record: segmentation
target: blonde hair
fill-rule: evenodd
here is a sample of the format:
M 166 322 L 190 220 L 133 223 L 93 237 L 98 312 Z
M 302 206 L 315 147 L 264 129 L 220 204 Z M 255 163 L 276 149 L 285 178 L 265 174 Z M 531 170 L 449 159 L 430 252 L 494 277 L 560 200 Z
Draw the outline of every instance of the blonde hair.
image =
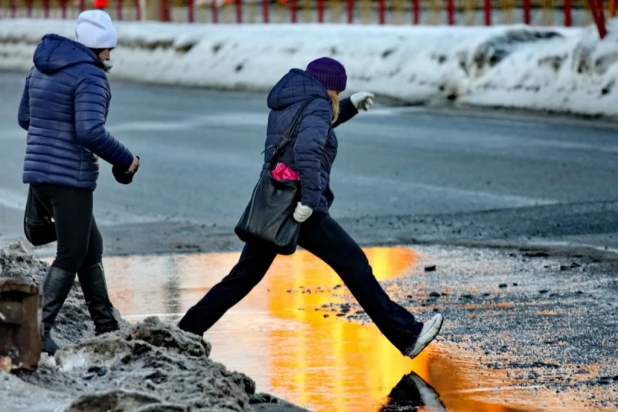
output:
M 330 98 L 332 108 L 333 112 L 333 117 L 332 122 L 333 124 L 338 120 L 340 108 L 340 101 L 339 96 L 335 91 L 329 90 L 328 89 L 328 94 Z

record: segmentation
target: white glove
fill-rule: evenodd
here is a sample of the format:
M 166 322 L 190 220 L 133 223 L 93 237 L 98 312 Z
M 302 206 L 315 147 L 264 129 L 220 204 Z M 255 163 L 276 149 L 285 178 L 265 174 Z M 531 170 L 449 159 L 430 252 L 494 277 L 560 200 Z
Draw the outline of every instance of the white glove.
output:
M 373 101 L 374 95 L 368 92 L 359 92 L 351 95 L 350 98 L 352 103 L 356 108 L 357 110 L 362 109 L 366 111 L 373 105 Z
M 298 202 L 293 215 L 294 218 L 297 222 L 302 223 L 304 222 L 312 215 L 313 211 L 310 207 L 306 206 L 299 202 Z

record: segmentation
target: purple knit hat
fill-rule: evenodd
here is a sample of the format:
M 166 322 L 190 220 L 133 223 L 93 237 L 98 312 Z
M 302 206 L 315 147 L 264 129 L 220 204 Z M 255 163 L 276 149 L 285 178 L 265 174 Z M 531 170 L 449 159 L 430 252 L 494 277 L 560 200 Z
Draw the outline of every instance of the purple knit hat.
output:
M 347 81 L 347 75 L 344 66 L 336 60 L 326 57 L 322 57 L 311 62 L 307 67 L 306 72 L 315 78 L 329 90 L 333 90 L 341 92 L 345 90 Z

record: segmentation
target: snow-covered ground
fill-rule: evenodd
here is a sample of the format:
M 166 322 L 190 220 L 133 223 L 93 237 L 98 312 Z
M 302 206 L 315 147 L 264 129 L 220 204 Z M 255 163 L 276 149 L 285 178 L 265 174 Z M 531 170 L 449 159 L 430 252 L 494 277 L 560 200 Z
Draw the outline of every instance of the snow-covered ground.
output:
M 326 55 L 336 58 L 346 65 L 349 77 L 348 92 L 367 90 L 409 103 L 426 103 L 447 99 L 478 106 L 505 107 L 618 117 L 618 19 L 610 22 L 610 34 L 601 41 L 594 27 L 571 29 L 543 28 L 523 26 L 464 27 L 429 26 L 407 27 L 321 25 L 201 25 L 117 22 L 120 45 L 113 53 L 112 77 L 161 84 L 267 91 L 291 67 L 304 68 L 310 60 Z M 52 32 L 72 38 L 75 22 L 58 20 L 4 20 L 0 27 L 0 70 L 28 70 L 32 63 L 32 53 L 42 35 Z

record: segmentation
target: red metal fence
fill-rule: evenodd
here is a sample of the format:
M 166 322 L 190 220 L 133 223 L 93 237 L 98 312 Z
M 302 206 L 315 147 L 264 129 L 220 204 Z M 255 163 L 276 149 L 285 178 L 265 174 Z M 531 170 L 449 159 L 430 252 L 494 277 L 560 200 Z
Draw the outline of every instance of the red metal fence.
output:
M 53 0 L 0 0 L 0 18 L 32 17 L 41 18 L 73 18 L 84 9 L 103 6 L 117 20 L 141 20 L 145 18 L 165 21 L 211 23 L 316 23 L 401 25 L 408 24 L 488 25 L 522 23 L 541 26 L 581 26 L 604 20 L 603 9 L 607 9 L 610 16 L 616 16 L 614 0 L 94 0 Z M 157 9 L 153 17 L 152 6 L 154 1 Z

